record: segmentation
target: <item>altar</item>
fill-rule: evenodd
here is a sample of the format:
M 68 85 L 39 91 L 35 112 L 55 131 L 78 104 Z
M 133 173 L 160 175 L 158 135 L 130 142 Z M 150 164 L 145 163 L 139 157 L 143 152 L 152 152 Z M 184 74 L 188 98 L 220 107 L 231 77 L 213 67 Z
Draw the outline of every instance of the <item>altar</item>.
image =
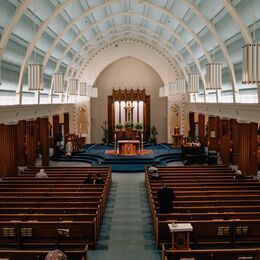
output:
M 136 155 L 140 154 L 140 144 L 139 140 L 118 140 L 117 143 L 117 154 L 120 155 L 127 155 L 129 156 Z

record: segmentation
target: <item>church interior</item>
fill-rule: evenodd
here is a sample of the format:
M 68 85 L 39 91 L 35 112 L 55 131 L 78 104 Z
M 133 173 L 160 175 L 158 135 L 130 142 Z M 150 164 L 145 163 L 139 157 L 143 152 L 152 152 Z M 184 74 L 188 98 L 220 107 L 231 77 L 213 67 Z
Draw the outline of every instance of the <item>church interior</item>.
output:
M 0 260 L 42 260 L 46 259 L 95 260 L 145 260 L 260 260 L 260 0 L 0 0 Z

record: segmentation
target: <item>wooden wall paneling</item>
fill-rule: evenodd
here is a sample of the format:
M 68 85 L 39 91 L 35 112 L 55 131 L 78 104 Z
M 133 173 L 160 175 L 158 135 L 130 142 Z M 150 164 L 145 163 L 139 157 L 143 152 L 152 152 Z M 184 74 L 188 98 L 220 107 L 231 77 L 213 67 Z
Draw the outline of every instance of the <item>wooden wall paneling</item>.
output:
M 0 176 L 9 176 L 16 175 L 17 173 L 17 165 L 16 140 L 17 138 L 16 125 L 5 125 L 1 124 L 0 127 L 0 145 L 1 149 L 0 158 Z
M 231 122 L 231 160 L 230 160 L 233 165 L 237 165 L 238 163 L 239 145 L 239 125 L 236 119 L 231 119 L 230 124 Z
M 220 145 L 220 154 L 223 166 L 224 165 L 229 165 L 230 163 L 230 120 L 228 119 L 221 119 L 220 122 L 220 131 L 219 135 Z
M 218 138 L 217 133 L 218 135 L 218 129 L 217 118 L 214 116 L 209 116 L 208 119 L 208 149 L 211 150 L 217 151 L 218 149 Z
M 113 140 L 113 129 L 115 129 L 114 120 L 113 112 L 113 108 L 112 103 L 113 105 L 113 100 L 112 96 L 108 96 L 108 123 L 107 127 L 108 125 L 108 138 L 109 140 Z
M 149 94 L 148 96 L 147 94 L 145 97 L 145 105 L 146 109 L 145 118 L 146 126 L 145 124 L 144 129 L 146 134 L 145 138 L 147 141 L 150 137 L 150 126 L 151 128 L 150 124 L 151 122 L 150 107 L 151 103 Z
M 195 135 L 195 116 L 194 112 L 189 112 L 189 128 L 190 126 L 189 135 L 190 137 L 194 137 Z
M 34 166 L 36 161 L 36 156 L 37 138 L 37 125 L 36 121 L 26 121 L 26 148 L 27 162 L 27 166 Z
M 204 146 L 205 144 L 205 115 L 203 114 L 199 114 L 198 117 L 198 133 L 199 137 L 198 135 L 200 141 Z
M 25 120 L 21 120 L 16 126 L 17 135 L 16 146 L 17 164 L 19 166 L 25 166 L 27 165 L 26 148 L 26 122 Z
M 243 175 L 250 175 L 250 124 L 248 123 L 239 123 L 239 148 L 238 163 L 238 167 L 242 172 Z
M 250 165 L 250 173 L 253 175 L 257 175 L 257 152 L 258 146 L 257 142 L 258 128 L 258 124 L 256 123 L 251 123 L 250 126 L 250 133 L 251 131 L 249 138 L 250 136 Z
M 59 125 L 60 120 L 59 119 L 59 115 L 54 115 L 53 118 L 53 147 L 54 155 L 58 155 L 56 154 L 58 153 L 60 148 L 59 145 L 56 144 L 61 141 L 61 135 Z
M 70 133 L 69 122 L 69 113 L 64 113 L 64 136 L 66 136 Z
M 39 136 L 41 151 L 40 149 L 42 160 L 42 165 L 45 166 L 49 166 L 50 159 L 49 154 L 49 120 L 46 116 L 46 118 L 40 118 L 40 127 Z

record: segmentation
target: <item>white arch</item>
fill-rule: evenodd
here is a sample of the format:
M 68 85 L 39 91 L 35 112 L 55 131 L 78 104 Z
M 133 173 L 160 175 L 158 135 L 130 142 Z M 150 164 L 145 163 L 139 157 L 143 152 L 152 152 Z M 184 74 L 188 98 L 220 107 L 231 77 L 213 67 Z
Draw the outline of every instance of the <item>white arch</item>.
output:
M 99 46 L 99 48 L 92 52 L 90 52 L 89 59 L 85 60 L 85 62 L 81 64 L 75 75 L 75 78 L 79 78 L 80 76 L 88 65 L 94 58 L 97 54 L 103 52 L 104 50 L 113 46 L 117 43 L 129 44 L 136 45 L 141 45 L 146 48 L 148 49 L 155 50 L 156 54 L 155 54 L 153 50 L 153 56 L 161 56 L 161 60 L 162 58 L 168 64 L 167 67 L 167 72 L 172 65 L 164 54 L 154 46 L 143 39 L 131 37 L 126 39 L 122 34 L 124 33 L 120 32 L 112 35 L 119 36 L 115 38 L 114 37 L 113 42 L 109 42 L 102 44 L 104 45 Z M 183 73 L 186 81 L 188 81 L 188 76 L 185 70 L 185 69 L 178 59 L 175 59 Z M 140 35 L 142 36 L 149 39 L 146 35 Z M 124 56 L 127 56 L 127 52 L 125 52 Z M 164 84 L 167 84 L 167 81 L 164 81 Z M 165 69 L 165 63 L 164 64 L 163 69 Z M 150 58 L 152 59 L 152 55 Z M 101 42 L 102 40 L 98 41 Z M 159 72 L 158 73 L 160 76 Z
M 17 94 L 19 98 L 19 103 L 21 103 L 22 89 L 24 72 L 25 72 L 26 65 L 29 59 L 35 45 L 48 25 L 57 15 L 60 11 L 61 11 L 74 0 L 68 0 L 63 3 L 57 6 L 51 16 L 43 23 L 41 25 L 37 32 L 36 36 L 30 44 L 28 48 L 22 65 L 21 64 L 19 79 L 18 85 Z M 200 66 L 198 61 L 196 61 L 196 57 L 195 57 L 192 52 L 188 47 L 188 51 L 193 58 L 196 65 L 199 69 L 199 73 L 201 74 L 204 87 L 205 89 L 205 82 Z M 179 40 L 183 40 L 179 37 L 177 37 L 176 32 L 172 31 Z M 153 21 L 158 23 L 158 21 L 151 19 Z
M 251 34 L 249 30 L 245 25 L 242 20 L 239 16 L 234 6 L 230 0 L 221 0 L 221 1 L 223 5 L 226 9 L 235 22 L 235 23 L 239 28 L 244 39 L 246 43 L 253 43 L 253 39 Z
M 183 39 L 174 31 L 170 29 L 163 24 L 157 21 L 154 21 L 154 20 L 143 15 L 137 14 L 131 14 L 138 17 L 140 17 L 145 20 L 151 22 L 158 24 L 167 31 L 176 37 L 180 43 L 181 43 L 191 56 L 195 64 L 200 75 L 201 79 L 203 83 L 204 89 L 206 89 L 205 80 L 201 67 L 198 60 L 193 53 L 191 49 Z M 62 56 L 60 57 L 56 66 L 55 73 L 58 69 L 58 67 L 61 63 L 61 62 L 66 55 L 67 53 L 70 49 L 85 32 L 89 30 L 89 28 L 87 28 L 87 29 L 83 31 L 68 45 L 64 51 Z M 114 18 L 122 16 L 129 15 L 128 11 L 124 13 L 116 14 L 117 15 L 110 16 L 104 19 L 102 19 L 98 22 L 104 22 L 104 20 L 108 20 Z
M 234 68 L 233 66 L 226 47 L 224 43 L 221 39 L 216 31 L 212 26 L 211 22 L 203 15 L 195 5 L 186 0 L 180 0 L 185 3 L 184 4 L 188 5 L 192 12 L 196 13 L 205 23 L 211 33 L 215 36 L 218 41 L 220 48 L 222 51 L 227 62 L 232 79 L 232 85 L 234 93 L 234 101 L 236 101 L 236 98 L 238 94 L 235 79 Z M 29 46 L 27 53 L 27 55 L 25 55 L 24 61 L 21 67 L 21 69 L 18 86 L 17 94 L 20 95 L 22 90 L 22 82 L 23 76 L 27 61 L 28 61 L 29 57 L 31 54 L 35 44 L 37 42 L 41 35 L 44 30 L 50 22 L 51 21 L 56 17 L 57 13 L 61 11 L 74 0 L 68 0 L 63 3 L 59 4 L 55 9 L 53 13 L 40 27 L 35 37 L 32 42 Z M 138 0 L 147 5 L 148 1 L 142 0 Z M 155 5 L 153 5 L 157 8 L 161 8 L 159 6 Z M 230 10 L 228 10 L 229 14 L 233 17 L 235 17 L 230 14 Z M 20 19 L 16 19 L 17 22 Z M 28 1 L 30 0 L 26 0 L 26 2 Z M 168 11 L 166 8 L 164 9 Z M 172 13 L 171 16 L 172 18 Z
M 179 66 L 185 74 L 186 76 L 185 68 L 183 67 L 186 67 L 189 73 L 191 71 L 190 70 L 188 66 L 183 59 L 182 56 L 180 56 L 182 64 L 174 55 L 178 55 L 177 51 L 174 47 L 170 47 L 177 53 L 171 53 L 167 46 L 166 41 L 164 41 L 165 43 L 165 47 L 161 41 L 163 39 L 158 40 L 153 38 L 147 34 L 148 35 L 139 32 L 133 31 L 130 32 L 147 38 L 148 38 L 149 42 L 146 43 L 151 44 L 151 41 L 153 41 L 160 45 L 162 49 L 166 49 L 168 53 L 171 57 L 173 59 L 177 62 Z M 114 35 L 126 33 L 127 32 L 119 31 L 121 32 L 114 33 L 106 37 L 104 37 L 99 41 L 94 41 L 99 38 L 102 34 L 99 34 L 93 38 L 92 38 L 91 42 L 93 41 L 95 46 L 98 46 L 99 42 L 101 42 L 105 40 L 109 37 Z M 102 31 L 102 33 L 110 33 L 110 32 L 115 30 L 116 29 L 120 29 L 122 26 L 123 28 L 127 25 L 123 24 L 109 29 L 107 30 Z M 86 51 L 76 63 L 76 66 L 81 63 L 83 59 L 86 59 L 86 56 L 91 56 L 88 54 L 92 52 L 90 51 Z M 65 76 L 66 77 L 70 69 L 74 64 L 74 61 L 79 57 L 74 57 L 72 61 L 68 66 L 66 71 Z M 141 26 L 137 27 L 140 28 L 148 33 L 152 33 L 157 34 L 152 31 L 147 29 L 148 28 L 140 27 Z M 82 47 L 84 50 L 87 44 Z M 159 50 L 157 50 L 161 52 L 163 51 Z M 107 45 L 108 43 L 104 44 Z M 184 66 L 182 65 L 183 62 Z
M 115 61 L 125 57 L 130 56 L 141 60 L 147 64 L 155 70 L 161 78 L 163 82 L 175 81 L 176 77 L 176 73 L 167 75 L 167 71 L 171 71 L 171 67 L 168 62 L 166 65 L 164 58 L 158 55 L 154 55 L 151 49 L 146 47 L 142 45 L 134 45 L 130 43 L 125 40 L 123 40 L 118 46 L 117 48 L 113 48 L 110 43 L 108 47 L 102 51 L 96 54 L 90 62 L 86 65 L 85 69 L 79 79 L 83 81 L 87 81 L 90 84 L 94 84 L 96 79 L 101 72 L 109 65 Z
M 32 0 L 24 0 L 24 1 L 20 3 L 20 4 L 17 8 L 14 16 L 10 23 L 7 26 L 3 31 L 0 42 L 0 60 L 1 60 L 3 53 L 5 49 L 10 38 L 10 36 L 17 23 L 18 23 L 20 19 L 30 4 Z

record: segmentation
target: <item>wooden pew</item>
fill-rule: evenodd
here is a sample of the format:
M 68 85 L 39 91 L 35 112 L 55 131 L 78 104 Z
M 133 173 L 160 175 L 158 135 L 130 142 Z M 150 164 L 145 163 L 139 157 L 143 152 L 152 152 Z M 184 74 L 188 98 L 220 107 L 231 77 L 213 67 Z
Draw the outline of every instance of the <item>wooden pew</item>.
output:
M 174 251 L 168 246 L 164 244 L 162 246 L 162 260 L 168 260 L 191 259 L 209 260 L 207 259 L 215 260 L 240 260 L 244 259 L 251 260 L 260 260 L 260 248 L 231 248 L 213 249 L 215 248 L 207 249 L 202 249 L 180 250 L 174 250 Z

